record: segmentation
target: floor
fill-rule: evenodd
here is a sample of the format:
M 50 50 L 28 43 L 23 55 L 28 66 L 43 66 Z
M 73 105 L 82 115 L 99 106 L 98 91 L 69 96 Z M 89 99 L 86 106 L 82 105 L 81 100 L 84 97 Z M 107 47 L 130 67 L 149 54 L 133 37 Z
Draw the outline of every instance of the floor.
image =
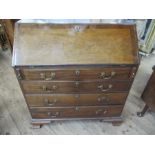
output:
M 124 121 L 121 126 L 114 126 L 110 123 L 105 123 L 98 121 L 91 121 L 93 120 L 85 121 L 62 121 L 54 122 L 48 125 L 44 125 L 41 129 L 33 129 L 30 123 L 30 115 L 29 113 L 18 83 L 15 76 L 14 72 L 11 66 L 11 56 L 10 51 L 2 52 L 0 50 L 0 134 L 12 135 L 21 134 L 37 134 L 42 135 L 49 134 L 53 135 L 72 134 L 70 135 L 76 134 L 89 135 L 96 134 L 94 135 L 105 134 L 128 134 L 126 135 L 133 134 L 151 134 L 149 135 L 155 134 L 155 113 L 151 112 L 146 113 L 145 117 L 141 118 L 136 116 L 136 112 L 141 110 L 143 108 L 144 104 L 140 97 L 149 78 L 152 72 L 151 68 L 155 63 L 155 53 L 150 56 L 142 58 L 140 67 L 137 74 L 131 90 L 126 103 L 123 113 Z

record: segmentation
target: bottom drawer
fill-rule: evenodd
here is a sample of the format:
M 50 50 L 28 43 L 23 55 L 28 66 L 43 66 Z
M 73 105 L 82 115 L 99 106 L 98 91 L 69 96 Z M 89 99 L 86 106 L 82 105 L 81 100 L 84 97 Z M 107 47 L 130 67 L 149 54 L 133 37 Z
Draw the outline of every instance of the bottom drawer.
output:
M 113 117 L 120 116 L 123 108 L 123 106 L 119 105 L 115 106 L 85 106 L 67 107 L 61 107 L 43 108 L 30 108 L 31 113 L 32 117 L 32 118 L 39 119 L 44 119 L 61 118 L 77 118 L 75 117 L 83 118 L 81 117 L 85 118 L 90 117 L 90 118 L 97 117 Z

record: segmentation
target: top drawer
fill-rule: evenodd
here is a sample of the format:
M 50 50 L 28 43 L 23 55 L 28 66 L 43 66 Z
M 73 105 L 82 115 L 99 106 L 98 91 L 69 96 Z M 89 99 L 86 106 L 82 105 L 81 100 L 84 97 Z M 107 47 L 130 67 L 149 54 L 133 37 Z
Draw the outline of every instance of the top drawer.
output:
M 114 68 L 105 67 L 107 68 L 89 68 L 65 69 L 53 69 L 47 68 L 49 69 L 43 68 L 36 68 L 30 69 L 28 68 L 16 69 L 17 74 L 21 80 L 42 80 L 46 81 L 59 80 L 77 80 L 81 81 L 88 80 L 129 80 L 133 78 L 135 74 L 136 70 L 136 67 L 123 67 L 118 68 L 112 67 Z

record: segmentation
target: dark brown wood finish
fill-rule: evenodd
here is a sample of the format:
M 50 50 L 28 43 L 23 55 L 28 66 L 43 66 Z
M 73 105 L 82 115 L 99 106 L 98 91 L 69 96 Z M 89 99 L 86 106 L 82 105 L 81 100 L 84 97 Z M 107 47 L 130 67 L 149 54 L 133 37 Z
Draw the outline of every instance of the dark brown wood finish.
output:
M 16 24 L 15 42 L 14 47 L 13 62 L 13 66 L 32 117 L 32 124 L 39 125 L 49 123 L 53 120 L 58 120 L 87 119 L 100 119 L 106 121 L 110 121 L 114 123 L 122 121 L 121 113 L 126 99 L 137 70 L 139 62 L 137 40 L 135 28 L 134 24 L 111 24 L 95 23 L 88 20 L 81 23 L 52 23 L 48 24 L 30 23 L 22 23 L 22 21 Z
M 14 29 L 15 23 L 16 21 L 17 23 L 18 19 L 2 19 L 3 26 L 4 26 L 8 41 L 11 51 L 12 52 L 13 47 L 14 33 Z
M 41 65 L 75 65 L 88 64 L 86 65 L 95 64 L 138 64 L 139 60 L 137 56 L 138 45 L 137 44 L 137 39 L 135 31 L 135 25 L 131 24 L 112 24 L 92 23 L 91 21 L 87 21 L 82 24 L 77 23 L 71 24 L 54 24 L 56 23 L 46 24 L 47 23 L 41 24 L 24 23 L 23 24 L 21 20 L 16 26 L 16 30 L 14 48 L 13 62 L 13 66 L 17 66 L 32 65 L 36 66 Z
M 31 113 L 33 118 L 51 118 L 49 119 L 56 118 L 61 118 L 81 117 L 100 117 L 116 117 L 120 116 L 123 108 L 123 106 L 85 106 L 77 106 L 73 107 L 69 107 L 49 108 L 33 108 L 31 109 Z
M 112 92 L 128 91 L 130 87 L 131 83 L 132 82 L 122 81 L 111 81 L 103 82 L 99 81 L 93 82 L 86 81 L 88 82 L 76 81 L 63 82 L 57 81 L 52 82 L 40 81 L 21 81 L 22 86 L 25 93 L 42 93 L 44 94 L 49 93 L 47 94 L 56 93 L 94 93 Z
M 56 69 L 47 69 L 41 68 L 25 69 L 27 68 L 23 69 L 20 70 L 21 76 L 23 80 L 43 80 L 47 81 L 58 80 L 81 80 L 79 81 L 88 80 L 110 80 L 108 79 L 117 80 L 128 80 L 132 79 L 131 76 L 132 67 L 120 68 L 122 67 L 116 68 L 103 67 L 92 69 L 94 68 L 79 69 L 77 66 L 77 69 L 70 69 L 68 66 L 68 69 L 62 69 L 64 68 Z
M 153 72 L 146 86 L 142 95 L 142 98 L 146 105 L 145 105 L 143 110 L 141 111 L 143 112 L 139 112 L 137 113 L 139 117 L 140 115 L 140 117 L 144 116 L 145 112 L 149 109 L 151 109 L 154 113 L 155 111 L 155 65 L 153 68 Z
M 74 106 L 79 105 L 84 106 L 107 105 L 124 104 L 125 101 L 128 94 L 129 93 L 125 93 L 121 92 L 122 93 L 110 93 L 92 94 L 53 94 L 49 95 L 45 94 L 40 94 L 42 95 L 36 94 L 32 95 L 26 94 L 26 99 L 29 106 L 33 107 L 49 107 L 66 106 Z

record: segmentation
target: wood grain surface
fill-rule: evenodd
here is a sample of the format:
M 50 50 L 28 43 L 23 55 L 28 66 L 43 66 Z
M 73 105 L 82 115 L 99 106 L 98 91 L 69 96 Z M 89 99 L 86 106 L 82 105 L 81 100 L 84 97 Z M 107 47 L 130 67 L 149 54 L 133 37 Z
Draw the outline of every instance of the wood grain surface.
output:
M 136 34 L 134 25 L 108 24 L 98 24 L 98 23 L 91 25 L 91 23 L 83 24 L 53 24 L 21 23 L 17 23 L 15 31 L 15 37 L 13 53 L 13 66 L 36 65 L 61 65 L 84 64 L 137 64 L 138 62 L 137 52 L 138 50 Z
M 97 68 L 89 67 L 82 67 L 84 68 L 77 67 L 73 67 L 76 69 L 73 69 L 69 67 L 53 69 L 43 67 L 41 68 L 34 68 L 32 69 L 28 68 L 24 68 L 20 69 L 20 72 L 22 80 L 43 80 L 47 81 L 60 80 L 70 80 L 74 81 L 78 80 L 80 81 L 93 80 L 129 80 L 133 78 L 131 74 L 133 74 L 132 69 L 134 68 L 132 67 L 123 67 L 125 68 L 119 67 L 95 67 Z M 134 74 L 136 72 L 135 70 Z
M 32 107 L 44 107 L 69 106 L 74 106 L 79 105 L 83 106 L 102 105 L 124 104 L 125 101 L 128 94 L 129 93 L 125 93 L 121 92 L 122 93 L 110 93 L 92 94 L 48 94 L 30 94 L 32 95 L 26 94 L 26 96 L 25 94 L 28 105 Z
M 90 106 L 91 107 L 87 106 L 85 107 L 83 106 L 79 106 L 75 107 L 68 107 L 48 108 L 32 108 L 31 111 L 32 118 L 38 118 L 36 119 L 43 118 L 73 118 L 78 117 L 80 118 L 85 117 L 83 118 L 92 117 L 119 117 L 121 114 L 123 107 L 123 106 Z
M 120 81 L 112 81 L 102 82 L 98 81 L 94 82 L 84 82 L 74 81 L 64 82 L 56 81 L 52 82 L 40 81 L 21 81 L 22 87 L 24 91 L 24 93 L 41 93 L 45 94 L 58 93 L 95 93 L 112 92 L 128 91 L 131 85 L 131 82 L 124 81 L 118 82 Z

